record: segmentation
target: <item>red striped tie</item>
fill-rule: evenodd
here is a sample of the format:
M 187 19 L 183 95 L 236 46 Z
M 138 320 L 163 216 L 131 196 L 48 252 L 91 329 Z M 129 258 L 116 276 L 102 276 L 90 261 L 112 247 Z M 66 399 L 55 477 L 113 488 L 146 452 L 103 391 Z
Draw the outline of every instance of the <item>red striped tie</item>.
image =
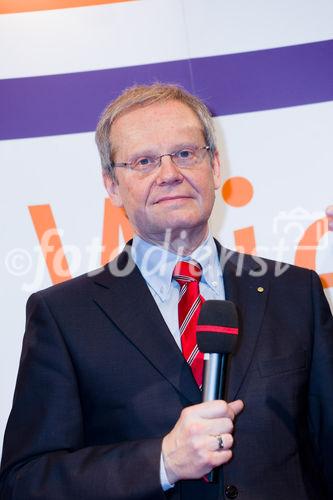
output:
M 178 311 L 179 325 L 183 355 L 190 366 L 195 379 L 199 387 L 202 388 L 203 368 L 203 354 L 198 349 L 196 341 L 196 327 L 198 318 L 202 303 L 204 300 L 199 291 L 199 283 L 202 273 L 200 265 L 193 262 L 186 262 L 180 261 L 175 267 L 173 277 L 180 285 L 180 292 L 178 306 Z

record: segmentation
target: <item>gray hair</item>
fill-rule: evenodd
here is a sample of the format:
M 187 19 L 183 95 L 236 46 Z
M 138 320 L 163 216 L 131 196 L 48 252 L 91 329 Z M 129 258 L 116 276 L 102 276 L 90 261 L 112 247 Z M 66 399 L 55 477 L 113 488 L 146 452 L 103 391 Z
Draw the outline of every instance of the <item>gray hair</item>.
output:
M 148 85 L 135 85 L 126 89 L 114 100 L 106 107 L 101 116 L 97 125 L 95 139 L 101 160 L 102 170 L 104 174 L 110 174 L 114 178 L 114 171 L 112 157 L 113 150 L 110 138 L 111 127 L 116 118 L 128 111 L 138 107 L 144 107 L 155 103 L 176 100 L 181 102 L 193 110 L 202 125 L 204 137 L 207 145 L 210 149 L 211 156 L 213 156 L 216 149 L 215 137 L 212 116 L 206 105 L 197 97 L 193 95 L 178 85 L 166 83 L 155 83 Z

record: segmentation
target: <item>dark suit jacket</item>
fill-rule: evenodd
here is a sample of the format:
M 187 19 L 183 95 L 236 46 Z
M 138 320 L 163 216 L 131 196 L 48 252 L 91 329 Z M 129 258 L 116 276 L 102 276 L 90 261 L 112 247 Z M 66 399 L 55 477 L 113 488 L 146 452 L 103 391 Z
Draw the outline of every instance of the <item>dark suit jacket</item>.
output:
M 107 267 L 91 276 L 85 275 L 35 294 L 29 300 L 27 306 L 27 324 L 13 406 L 5 435 L 1 477 L 1 499 L 85 500 L 146 499 L 213 499 L 226 497 L 244 500 L 316 500 L 333 498 L 333 320 L 317 274 L 292 266 L 279 277 L 274 277 L 275 262 L 263 261 L 268 270 L 261 277 L 259 259 L 234 253 L 223 262 L 226 297 L 237 305 L 241 325 L 237 352 L 230 361 L 228 372 L 228 401 L 241 397 L 246 407 L 236 422 L 233 460 L 222 468 L 220 484 L 210 485 L 201 481 L 182 481 L 166 494 L 160 488 L 159 468 L 162 437 L 171 430 L 184 407 L 201 402 L 201 394 L 137 267 L 127 276 L 114 276 L 116 268 L 120 275 L 129 258 L 123 252 L 112 265 L 112 271 Z

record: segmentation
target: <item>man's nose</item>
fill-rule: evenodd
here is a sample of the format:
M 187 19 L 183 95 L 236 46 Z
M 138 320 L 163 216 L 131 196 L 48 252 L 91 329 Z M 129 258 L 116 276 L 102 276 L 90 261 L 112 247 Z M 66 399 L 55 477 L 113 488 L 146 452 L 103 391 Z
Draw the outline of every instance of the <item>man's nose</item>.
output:
M 183 177 L 179 168 L 175 164 L 172 159 L 171 155 L 166 154 L 161 156 L 160 165 L 157 170 L 157 182 L 158 184 L 178 182 L 182 180 Z

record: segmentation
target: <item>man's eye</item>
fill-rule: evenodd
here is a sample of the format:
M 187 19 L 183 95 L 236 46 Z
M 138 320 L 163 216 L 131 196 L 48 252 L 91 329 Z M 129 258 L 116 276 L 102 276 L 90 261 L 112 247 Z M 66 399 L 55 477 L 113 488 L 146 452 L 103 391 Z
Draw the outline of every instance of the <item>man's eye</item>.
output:
M 193 150 L 189 149 L 183 149 L 176 153 L 176 156 L 181 159 L 188 159 L 193 158 L 194 154 Z
M 143 167 L 151 165 L 153 162 L 154 164 L 154 158 L 150 157 L 143 157 L 135 159 L 133 163 L 134 163 L 135 167 Z

